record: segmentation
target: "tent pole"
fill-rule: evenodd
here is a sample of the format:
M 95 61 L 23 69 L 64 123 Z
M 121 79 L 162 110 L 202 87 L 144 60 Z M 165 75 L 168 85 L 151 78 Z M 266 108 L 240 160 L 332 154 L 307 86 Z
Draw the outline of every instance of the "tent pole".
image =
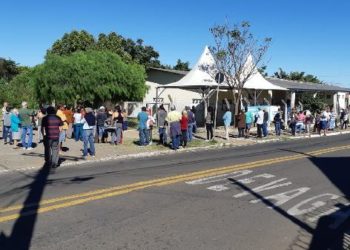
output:
M 216 93 L 217 91 L 216 95 L 216 99 L 215 112 L 214 127 L 214 133 L 213 140 L 216 134 L 217 120 L 218 109 L 218 105 L 219 89 L 219 84 L 217 87 Z
M 254 106 L 258 105 L 257 104 L 257 98 L 256 89 L 254 89 Z
M 158 93 L 159 87 L 156 87 L 156 111 L 158 115 L 158 100 L 159 96 Z M 157 127 L 159 127 L 158 118 L 157 116 Z

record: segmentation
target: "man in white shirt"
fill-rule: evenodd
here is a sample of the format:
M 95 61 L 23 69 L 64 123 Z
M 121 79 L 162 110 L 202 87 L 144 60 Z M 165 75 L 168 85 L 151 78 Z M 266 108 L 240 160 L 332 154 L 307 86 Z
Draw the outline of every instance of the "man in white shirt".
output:
M 264 121 L 264 111 L 259 108 L 258 110 L 259 110 L 257 114 L 257 123 L 256 121 L 257 127 L 257 136 L 258 138 L 262 138 L 262 129 Z

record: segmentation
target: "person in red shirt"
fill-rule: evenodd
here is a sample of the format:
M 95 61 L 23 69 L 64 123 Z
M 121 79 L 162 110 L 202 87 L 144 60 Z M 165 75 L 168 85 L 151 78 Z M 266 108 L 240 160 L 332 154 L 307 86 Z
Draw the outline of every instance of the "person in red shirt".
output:
M 180 121 L 181 127 L 181 131 L 182 133 L 180 145 L 184 147 L 184 149 L 187 145 L 187 141 L 188 125 L 188 116 L 187 111 L 183 111 L 182 113 L 182 117 Z

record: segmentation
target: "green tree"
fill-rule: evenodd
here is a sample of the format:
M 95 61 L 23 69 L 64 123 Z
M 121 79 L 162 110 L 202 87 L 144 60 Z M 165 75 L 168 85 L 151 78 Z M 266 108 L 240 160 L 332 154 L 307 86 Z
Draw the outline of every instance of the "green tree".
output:
M 298 81 L 314 83 L 320 84 L 324 83 L 322 81 L 318 79 L 318 77 L 311 74 L 307 74 L 306 76 L 305 72 L 293 71 L 292 71 L 289 73 L 286 72 L 280 68 L 279 69 L 278 71 L 274 73 L 274 76 L 280 79 L 284 79 Z
M 10 59 L 6 60 L 8 59 L 2 58 L 0 56 L 0 79 L 2 79 L 7 82 L 11 81 L 18 73 L 19 75 L 19 70 L 18 66 L 16 62 Z
M 55 42 L 47 52 L 47 55 L 51 54 L 62 55 L 68 55 L 78 51 L 86 51 L 90 50 L 105 51 L 110 51 L 120 56 L 124 61 L 128 63 L 132 61 L 143 65 L 146 67 L 161 67 L 160 61 L 158 59 L 160 54 L 151 46 L 144 45 L 142 38 L 135 41 L 129 38 L 125 38 L 114 32 L 109 33 L 107 35 L 103 33 L 99 34 L 96 40 L 93 35 L 83 30 L 81 31 L 73 31 L 69 33 L 65 33 L 63 37 Z
M 262 76 L 267 77 L 268 75 L 267 71 L 266 73 L 267 67 L 265 64 L 264 66 L 263 66 L 259 68 L 258 69 L 259 72 Z
M 0 102 L 2 103 L 5 101 L 9 102 L 13 107 L 20 107 L 21 101 L 27 101 L 30 107 L 34 108 L 38 107 L 37 97 L 35 89 L 35 84 L 32 78 L 32 70 L 29 69 L 13 78 L 11 81 L 5 84 L 0 84 Z
M 143 67 L 134 63 L 127 64 L 122 61 L 121 57 L 109 51 L 89 51 L 85 52 L 77 52 L 67 56 L 48 55 L 43 64 L 36 66 L 33 70 L 33 79 L 38 97 L 39 102 L 46 103 L 53 101 L 67 103 L 74 103 L 77 101 L 87 101 L 96 105 L 101 102 L 108 100 L 115 101 L 131 100 L 136 101 L 142 100 L 147 90 L 145 82 L 145 71 Z
M 94 37 L 86 31 L 85 30 L 77 31 L 73 30 L 75 31 L 73 31 L 69 33 L 65 33 L 62 38 L 54 42 L 54 43 L 51 48 L 47 52 L 47 54 L 68 55 L 74 52 L 81 51 L 86 51 L 92 49 L 94 49 L 96 44 Z
M 305 74 L 305 72 L 293 71 L 289 73 L 286 72 L 280 68 L 279 69 L 278 71 L 274 73 L 274 76 L 281 79 L 291 80 L 305 82 L 317 84 L 323 84 L 323 82 L 322 81 L 318 79 L 318 77 L 311 74 Z M 303 92 L 305 93 L 300 94 L 298 98 L 299 98 L 299 101 L 303 104 L 304 108 L 310 110 L 311 112 L 315 112 L 316 110 L 320 110 L 325 106 L 326 100 L 321 96 L 313 93 L 307 92 Z
M 190 70 L 189 66 L 189 62 L 188 61 L 186 62 L 181 61 L 181 59 L 179 59 L 178 58 L 177 63 L 173 68 L 175 70 L 189 71 Z
M 124 38 L 122 36 L 118 35 L 114 32 L 111 32 L 111 33 L 107 35 L 103 33 L 99 34 L 95 48 L 100 51 L 104 51 L 104 50 L 113 52 L 120 56 L 125 61 L 130 62 L 132 59 L 130 54 L 125 50 L 123 46 L 123 42 Z

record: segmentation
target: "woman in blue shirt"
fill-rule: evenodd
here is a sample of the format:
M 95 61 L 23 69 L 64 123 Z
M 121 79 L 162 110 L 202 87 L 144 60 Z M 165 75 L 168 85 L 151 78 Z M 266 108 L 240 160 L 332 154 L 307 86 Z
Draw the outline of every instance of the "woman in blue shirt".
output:
M 232 114 L 230 110 L 226 107 L 226 111 L 223 117 L 224 124 L 225 128 L 225 137 L 227 141 L 229 138 L 229 128 L 231 124 L 232 120 Z

